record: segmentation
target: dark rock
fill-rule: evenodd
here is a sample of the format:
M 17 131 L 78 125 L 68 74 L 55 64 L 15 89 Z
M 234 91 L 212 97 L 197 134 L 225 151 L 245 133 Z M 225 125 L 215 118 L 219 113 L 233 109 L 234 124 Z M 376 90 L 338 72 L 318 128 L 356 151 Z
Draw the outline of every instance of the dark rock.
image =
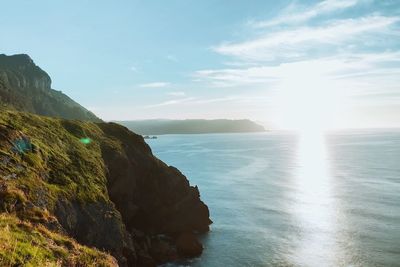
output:
M 60 199 L 57 203 L 55 214 L 63 228 L 78 241 L 87 245 L 96 247 L 102 250 L 109 251 L 118 261 L 121 266 L 134 266 L 137 259 L 130 235 L 126 232 L 125 227 L 118 213 L 116 213 L 112 203 L 103 202 L 85 203 L 72 202 L 66 199 Z M 104 218 L 104 214 L 108 214 L 108 218 Z
M 157 266 L 157 262 L 148 254 L 141 251 L 138 255 L 137 264 L 136 266 L 145 267 L 155 267 Z
M 163 263 L 177 259 L 177 254 L 175 246 L 171 245 L 171 243 L 164 240 L 157 239 L 153 239 L 151 243 L 150 254 L 156 262 L 161 263 Z
M 134 134 L 124 127 L 113 123 L 100 123 L 100 127 L 108 137 L 114 139 L 121 147 L 117 149 L 108 142 L 101 142 L 102 155 L 107 169 L 108 190 L 110 198 L 114 203 L 121 214 L 128 231 L 135 237 L 138 230 L 148 235 L 161 234 L 168 236 L 176 236 L 183 232 L 190 237 L 190 233 L 197 232 L 207 232 L 211 223 L 208 207 L 201 201 L 198 188 L 190 186 L 188 180 L 178 169 L 168 166 L 153 156 L 150 149 L 141 136 Z M 157 263 L 173 260 L 177 257 L 174 241 L 166 242 L 160 239 L 156 240 L 153 239 L 150 248 L 150 254 Z M 185 256 L 196 255 L 201 255 L 202 247 L 197 240 L 187 244 L 188 248 L 183 250 Z M 188 241 L 187 237 L 180 242 Z
M 186 232 L 181 234 L 177 237 L 176 242 L 177 249 L 179 254 L 185 257 L 195 257 L 200 256 L 203 250 L 203 247 L 196 237 L 196 235 L 190 232 Z
M 108 170 L 108 188 L 110 197 L 120 212 L 129 230 L 133 228 L 141 230 L 147 233 L 154 233 L 173 234 L 183 232 L 207 232 L 211 223 L 207 206 L 201 201 L 197 187 L 192 187 L 185 176 L 174 167 L 170 167 L 153 156 L 150 149 L 141 136 L 134 134 L 124 127 L 113 123 L 99 125 L 108 136 L 119 141 L 122 151 L 118 150 L 106 143 L 101 144 L 103 158 Z

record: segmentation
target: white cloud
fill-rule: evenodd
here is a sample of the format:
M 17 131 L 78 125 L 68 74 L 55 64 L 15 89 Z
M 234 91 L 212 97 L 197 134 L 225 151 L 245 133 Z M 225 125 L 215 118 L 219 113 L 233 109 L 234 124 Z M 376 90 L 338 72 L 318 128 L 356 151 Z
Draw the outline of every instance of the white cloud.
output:
M 205 86 L 218 87 L 231 87 L 232 92 L 241 92 L 246 91 L 245 102 L 234 96 L 222 97 L 208 100 L 198 99 L 188 101 L 183 105 L 204 104 L 226 101 L 222 106 L 243 107 L 248 111 L 255 107 L 262 107 L 253 116 L 263 116 L 258 114 L 261 110 L 277 123 L 281 121 L 288 126 L 299 119 L 309 118 L 310 123 L 316 113 L 320 113 L 316 122 L 322 125 L 331 119 L 336 121 L 331 125 L 347 123 L 346 113 L 361 103 L 383 106 L 398 101 L 400 94 L 400 30 L 400 16 L 386 15 L 370 8 L 360 9 L 351 17 L 336 16 L 332 13 L 345 10 L 368 0 L 326 0 L 311 6 L 300 13 L 286 8 L 286 12 L 271 20 L 247 24 L 250 37 L 240 41 L 224 42 L 212 48 L 217 53 L 225 56 L 225 67 L 199 70 L 193 73 L 193 80 Z M 323 118 L 324 122 L 318 120 Z
M 215 103 L 231 101 L 236 101 L 242 99 L 244 99 L 243 98 L 236 96 L 227 96 L 223 97 L 216 98 L 204 99 L 200 99 L 193 101 L 193 104 L 206 104 Z
M 235 69 L 227 69 L 205 70 L 199 70 L 193 75 L 201 81 L 207 80 L 210 81 L 212 86 L 217 87 L 225 87 L 246 85 L 255 84 L 266 84 L 273 81 L 277 78 L 267 71 L 266 70 L 272 68 L 268 67 L 263 66 L 259 67 L 255 67 Z
M 251 22 L 250 25 L 254 27 L 259 28 L 267 27 L 284 24 L 298 23 L 301 22 L 306 21 L 315 17 L 335 11 L 342 10 L 354 6 L 358 4 L 359 0 L 325 0 L 313 6 L 308 8 L 302 12 L 292 12 L 289 10 L 301 8 L 297 6 L 293 7 L 293 6 L 283 14 L 274 19 L 266 21 Z
M 168 92 L 167 95 L 174 96 L 185 96 L 186 95 L 185 92 L 181 91 L 176 91 L 172 92 Z
M 130 69 L 132 72 L 138 72 L 138 68 L 135 66 L 131 66 Z
M 180 104 L 191 101 L 195 99 L 194 97 L 190 97 L 186 98 L 183 98 L 171 100 L 165 101 L 157 104 L 149 105 L 145 106 L 145 108 L 150 108 L 166 106 Z
M 346 19 L 333 21 L 323 26 L 310 27 L 306 26 L 297 28 L 272 32 L 267 32 L 262 36 L 256 39 L 239 43 L 223 44 L 214 48 L 215 51 L 221 54 L 236 57 L 242 60 L 249 61 L 270 61 L 278 59 L 296 59 L 304 57 L 317 48 L 322 45 L 326 47 L 333 46 L 342 46 L 354 40 L 362 34 L 387 35 L 399 35 L 397 31 L 390 31 L 389 27 L 400 20 L 398 17 L 388 17 L 377 15 L 372 15 L 355 19 Z
M 246 68 L 206 70 L 197 72 L 198 78 L 208 81 L 214 86 L 220 84 L 227 86 L 246 88 L 250 97 L 259 94 L 260 90 L 253 90 L 257 87 L 263 89 L 261 94 L 269 98 L 270 102 L 264 100 L 265 112 L 271 114 L 271 119 L 281 127 L 300 127 L 306 123 L 310 127 L 318 126 L 325 127 L 347 127 L 352 124 L 346 114 L 360 106 L 398 104 L 400 93 L 400 52 L 374 52 L 376 53 L 344 54 L 293 62 L 286 62 L 273 66 L 262 66 Z M 256 105 L 257 98 L 249 99 L 248 108 Z
M 400 68 L 391 66 L 395 63 L 400 64 L 400 52 L 377 52 L 374 53 L 344 54 L 321 58 L 292 62 L 286 62 L 273 66 L 261 66 L 245 68 L 235 68 L 201 70 L 194 73 L 195 77 L 201 81 L 209 82 L 213 86 L 247 86 L 256 84 L 269 85 L 288 79 L 292 79 L 302 77 L 320 77 L 331 80 L 348 80 L 357 77 L 367 76 L 368 79 L 372 79 L 371 75 L 376 76 L 380 76 L 384 75 L 398 77 L 397 82 L 400 80 Z M 382 82 L 375 80 L 375 85 Z
M 167 87 L 171 84 L 167 82 L 151 82 L 153 83 L 148 83 L 140 84 L 139 86 L 143 88 L 160 88 Z
M 204 105 L 223 102 L 238 102 L 242 103 L 249 102 L 253 103 L 256 101 L 263 101 L 264 104 L 266 100 L 266 98 L 264 97 L 256 96 L 249 96 L 229 95 L 231 96 L 227 96 L 212 98 L 198 98 L 192 97 L 182 98 L 171 100 L 161 102 L 161 103 L 145 106 L 145 108 L 150 108 L 167 106 L 174 105 L 191 105 L 189 106 L 198 105 Z

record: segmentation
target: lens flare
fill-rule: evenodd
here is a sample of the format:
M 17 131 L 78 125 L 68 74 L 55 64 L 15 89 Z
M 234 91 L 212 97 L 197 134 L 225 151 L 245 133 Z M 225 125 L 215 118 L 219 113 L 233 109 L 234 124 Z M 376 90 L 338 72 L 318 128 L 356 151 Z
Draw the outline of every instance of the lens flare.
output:
M 90 138 L 86 137 L 87 138 L 82 138 L 81 137 L 80 142 L 86 145 L 90 144 L 92 141 Z

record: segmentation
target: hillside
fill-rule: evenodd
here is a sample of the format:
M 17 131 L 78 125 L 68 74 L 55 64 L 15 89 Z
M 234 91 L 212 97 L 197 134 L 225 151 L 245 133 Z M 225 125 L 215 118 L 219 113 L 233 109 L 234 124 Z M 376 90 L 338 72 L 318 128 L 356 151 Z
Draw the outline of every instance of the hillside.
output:
M 115 123 L 105 123 L 62 94 L 50 89 L 50 78 L 25 55 L 2 57 L 1 75 L 0 140 L 0 266 L 152 266 L 181 258 L 199 256 L 204 249 L 197 239 L 196 234 L 207 232 L 211 223 L 208 207 L 201 201 L 198 188 L 190 185 L 188 180 L 180 171 L 156 158 L 142 137 Z M 58 117 L 80 117 L 88 120 L 69 120 Z M 35 115 L 31 113 L 45 114 L 50 116 Z
M 125 126 L 131 130 L 139 134 L 146 135 L 178 134 L 193 134 L 216 133 L 228 133 L 251 132 L 261 132 L 265 131 L 264 127 L 249 120 L 228 120 L 224 119 L 212 120 L 205 120 L 198 119 L 194 120 L 149 120 L 127 121 L 118 121 L 117 123 Z
M 48 74 L 35 64 L 29 56 L 24 54 L 8 56 L 0 53 L 0 105 L 16 109 L 16 110 L 29 112 L 41 115 L 71 119 L 76 119 L 100 122 L 101 120 L 92 113 L 61 92 L 51 89 L 51 79 Z
M 121 266 L 150 266 L 182 256 L 193 256 L 191 251 L 177 245 L 176 241 L 184 234 L 196 232 L 206 232 L 210 223 L 208 208 L 200 199 L 198 188 L 190 186 L 188 180 L 176 168 L 170 167 L 153 156 L 150 149 L 143 139 L 122 126 L 112 123 L 96 123 L 55 119 L 17 112 L 2 110 L 0 114 L 0 199 L 0 211 L 6 216 L 0 220 L 14 222 L 10 228 L 16 231 L 24 231 L 24 242 L 42 242 L 26 232 L 34 231 L 41 235 L 48 232 L 52 232 L 47 239 L 52 239 L 56 243 L 71 237 L 81 244 L 95 247 L 109 252 L 116 258 Z M 34 249 L 21 242 L 17 242 L 14 261 L 20 264 L 37 260 L 31 259 Z M 68 263 L 69 248 L 60 248 L 61 252 L 43 249 L 43 256 L 46 260 L 56 259 L 59 252 Z M 9 255 L 15 247 L 13 243 L 7 245 L 6 251 L 1 251 L 0 255 Z M 79 253 L 79 246 L 74 243 L 70 247 Z M 96 253 L 105 258 L 100 252 L 90 252 L 91 255 Z M 160 238 L 160 233 L 166 237 Z

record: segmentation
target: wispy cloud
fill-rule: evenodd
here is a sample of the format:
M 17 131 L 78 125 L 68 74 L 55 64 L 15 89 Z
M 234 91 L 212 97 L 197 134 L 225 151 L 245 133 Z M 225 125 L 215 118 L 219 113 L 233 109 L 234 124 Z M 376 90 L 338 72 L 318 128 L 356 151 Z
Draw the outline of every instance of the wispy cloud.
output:
M 186 95 L 185 92 L 181 91 L 175 91 L 171 92 L 168 92 L 167 95 L 172 96 L 184 96 Z
M 180 98 L 172 100 L 164 101 L 160 103 L 145 106 L 145 108 L 151 108 L 167 106 L 176 105 L 200 105 L 216 103 L 225 102 L 235 102 L 239 103 L 252 102 L 261 100 L 265 102 L 266 98 L 264 97 L 256 96 L 258 97 L 253 96 L 233 95 L 229 95 L 227 96 L 211 98 L 204 98 L 194 97 Z
M 400 33 L 399 28 L 400 16 L 389 16 L 376 12 L 364 13 L 352 18 L 339 19 L 332 16 L 333 12 L 346 9 L 367 1 L 361 0 L 326 0 L 303 9 L 303 12 L 293 12 L 294 6 L 298 11 L 298 5 L 291 5 L 280 15 L 269 20 L 250 23 L 250 30 L 256 28 L 257 34 L 252 38 L 238 42 L 225 42 L 212 48 L 216 53 L 229 57 L 227 68 L 197 70 L 193 75 L 196 81 L 206 82 L 215 87 L 245 87 L 250 89 L 262 85 L 269 88 L 283 81 L 299 79 L 303 76 L 312 79 L 318 77 L 328 80 L 345 80 L 350 84 L 355 85 L 354 78 L 358 79 L 358 85 L 366 86 L 359 80 L 368 78 L 375 86 L 382 75 L 390 76 L 392 84 L 400 80 L 395 78 L 400 68 Z M 308 23 L 309 20 L 325 14 L 324 19 L 319 19 L 317 23 Z
M 170 86 L 170 83 L 168 82 L 151 82 L 153 83 L 148 83 L 140 84 L 139 86 L 143 88 L 161 88 Z
M 252 40 L 239 43 L 223 44 L 214 48 L 215 51 L 221 54 L 231 56 L 248 61 L 266 61 L 294 59 L 300 59 L 303 57 L 315 52 L 318 48 L 325 49 L 329 48 L 330 52 L 339 46 L 342 47 L 347 44 L 355 43 L 353 41 L 362 35 L 373 34 L 376 38 L 389 35 L 399 37 L 399 32 L 392 29 L 389 27 L 400 21 L 399 17 L 389 17 L 378 15 L 370 15 L 364 17 L 353 19 L 347 19 L 331 21 L 325 25 L 312 27 L 308 26 L 302 26 L 292 29 L 267 32 L 262 36 Z
M 276 80 L 276 77 L 271 73 L 267 70 L 271 70 L 271 67 L 262 66 L 261 67 L 239 68 L 235 69 L 231 68 L 223 69 L 218 69 L 200 70 L 194 73 L 194 77 L 199 81 L 207 81 L 211 82 L 211 85 L 215 87 L 221 87 L 242 86 L 254 84 L 267 84 Z
M 298 10 L 302 8 L 297 5 L 292 5 L 287 8 L 282 14 L 275 18 L 271 20 L 263 21 L 253 21 L 249 23 L 252 27 L 259 28 L 274 26 L 284 24 L 289 24 L 303 22 L 318 16 L 331 13 L 332 12 L 345 9 L 354 6 L 360 2 L 360 0 L 325 0 L 305 9 L 301 12 L 293 12 L 293 10 Z
M 182 98 L 171 100 L 161 102 L 161 103 L 150 105 L 145 106 L 145 108 L 150 108 L 166 106 L 174 105 L 179 104 L 185 103 L 191 101 L 195 99 L 194 97 L 190 97 L 186 98 Z
M 258 84 L 269 85 L 288 79 L 293 79 L 297 77 L 323 77 L 335 80 L 339 80 L 350 79 L 356 77 L 375 75 L 389 75 L 398 76 L 400 82 L 400 66 L 396 67 L 400 62 L 400 52 L 377 52 L 373 53 L 344 54 L 291 62 L 283 62 L 277 65 L 270 66 L 264 65 L 246 68 L 234 68 L 206 70 L 200 70 L 195 73 L 195 77 L 200 80 L 208 82 L 215 86 L 241 86 Z

